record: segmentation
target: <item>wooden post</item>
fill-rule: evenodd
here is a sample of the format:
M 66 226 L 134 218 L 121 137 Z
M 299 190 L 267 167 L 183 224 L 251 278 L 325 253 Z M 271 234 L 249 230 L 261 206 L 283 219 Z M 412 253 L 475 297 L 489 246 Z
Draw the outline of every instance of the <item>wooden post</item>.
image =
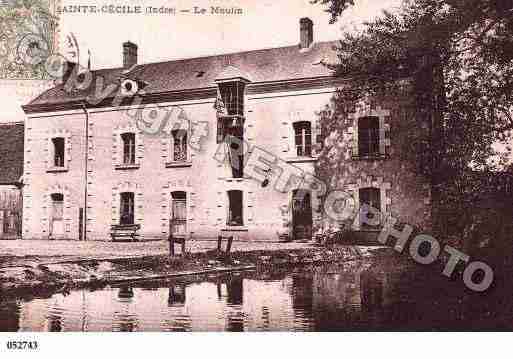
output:
M 226 250 L 226 253 L 230 253 L 233 240 L 234 236 L 230 236 L 228 239 Z
M 174 249 L 174 238 L 172 233 L 170 233 L 169 238 L 170 254 L 172 256 L 176 255 L 175 254 Z
M 222 235 L 218 235 L 217 250 L 219 252 L 223 251 L 222 250 Z

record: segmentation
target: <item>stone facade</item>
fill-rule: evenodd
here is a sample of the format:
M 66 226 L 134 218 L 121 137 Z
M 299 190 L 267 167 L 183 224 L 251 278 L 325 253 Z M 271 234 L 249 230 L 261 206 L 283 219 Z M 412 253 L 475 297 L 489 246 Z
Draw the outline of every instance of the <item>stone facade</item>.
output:
M 215 131 L 217 118 L 214 107 L 215 97 L 199 101 L 186 101 L 157 104 L 161 108 L 180 107 L 191 121 L 208 120 L 209 134 L 200 152 L 190 149 L 190 162 L 184 167 L 169 166 L 171 142 L 167 134 L 148 135 L 139 130 L 133 118 L 127 115 L 127 108 L 90 109 L 87 145 L 87 217 L 87 240 L 110 240 L 110 226 L 120 222 L 120 193 L 130 192 L 135 194 L 135 223 L 141 225 L 141 235 L 145 240 L 168 238 L 172 193 L 182 191 L 187 193 L 187 231 L 197 238 L 217 236 L 226 225 L 228 201 L 227 194 L 229 190 L 242 190 L 244 199 L 243 208 L 244 238 L 277 240 L 278 234 L 290 231 L 292 187 L 284 193 L 276 190 L 274 184 L 280 177 L 278 172 L 271 178 L 271 185 L 263 189 L 261 183 L 249 178 L 232 178 L 230 167 L 214 158 L 220 145 L 216 143 Z M 80 210 L 85 208 L 85 132 L 86 114 L 81 110 L 61 112 L 29 115 L 26 121 L 25 174 L 25 212 L 23 234 L 26 239 L 51 237 L 49 228 L 51 195 L 55 193 L 63 194 L 64 239 L 80 239 Z M 317 125 L 318 112 L 334 93 L 334 88 L 319 89 L 246 95 L 245 139 L 249 145 L 256 146 L 273 154 L 286 164 L 311 174 L 314 172 L 315 154 L 310 157 L 299 157 L 295 154 L 293 122 L 310 121 L 314 129 Z M 122 154 L 121 133 L 135 133 L 135 164 L 130 166 L 121 165 Z M 58 170 L 51 165 L 51 144 L 55 137 L 65 138 L 66 165 Z M 314 197 L 311 202 L 315 218 L 320 219 L 319 200 Z
M 360 189 L 376 188 L 381 212 L 400 216 L 409 222 L 428 221 L 429 191 L 425 184 L 399 156 L 401 140 L 393 133 L 415 119 L 405 119 L 396 101 L 383 102 L 380 106 L 360 104 L 344 123 L 340 131 L 335 130 L 324 140 L 320 114 L 342 83 L 325 64 L 337 61 L 334 43 L 312 43 L 311 25 L 301 27 L 301 45 L 297 46 L 151 64 L 132 65 L 128 68 L 103 70 L 84 77 L 93 81 L 88 89 L 82 82 L 78 91 L 70 93 L 62 85 L 46 92 L 26 106 L 23 238 L 52 238 L 110 240 L 111 225 L 140 224 L 140 236 L 146 240 L 169 238 L 170 231 L 196 237 L 215 237 L 224 231 L 236 231 L 238 237 L 255 240 L 276 240 L 285 236 L 296 239 L 311 238 L 313 232 L 323 224 L 322 187 L 345 188 L 359 203 Z M 363 159 L 359 150 L 360 117 L 376 118 L 379 141 L 375 143 L 377 158 Z M 243 140 L 244 175 L 233 170 L 233 160 L 239 161 L 239 154 L 222 140 L 230 131 Z M 114 85 L 116 92 L 97 101 L 90 101 L 97 86 L 106 86 L 104 79 Z M 197 124 L 207 125 L 199 148 L 193 140 Z M 170 127 L 154 128 L 155 122 L 163 113 L 169 123 L 181 119 Z M 320 167 L 327 167 L 324 178 L 315 179 L 314 174 Z M 67 75 L 66 82 L 77 81 L 71 70 Z M 303 19 L 301 24 L 312 24 Z
M 419 173 L 419 162 L 409 155 L 413 148 L 411 143 L 419 132 L 423 130 L 422 126 L 411 114 L 410 103 L 403 98 L 390 96 L 363 100 L 355 105 L 345 118 L 340 119 L 326 141 L 326 145 L 320 159 L 317 169 L 317 174 L 330 179 L 330 188 L 346 191 L 352 195 L 357 206 L 362 204 L 359 195 L 361 189 L 370 188 L 378 190 L 381 216 L 383 225 L 386 217 L 396 217 L 400 223 L 406 223 L 427 230 L 431 229 L 431 193 L 428 179 Z M 360 156 L 358 143 L 359 139 L 358 120 L 367 117 L 374 117 L 379 123 L 379 153 L 369 158 Z M 352 230 L 362 230 L 357 219 L 352 225 Z

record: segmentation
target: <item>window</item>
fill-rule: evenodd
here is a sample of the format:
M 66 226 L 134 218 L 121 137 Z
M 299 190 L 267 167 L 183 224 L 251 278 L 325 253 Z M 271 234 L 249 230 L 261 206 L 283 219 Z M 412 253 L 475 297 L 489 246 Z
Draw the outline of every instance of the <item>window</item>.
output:
M 129 225 L 134 224 L 134 192 L 125 192 L 120 194 L 120 225 Z
M 52 140 L 54 151 L 54 166 L 57 167 L 64 167 L 65 165 L 65 139 L 61 137 L 57 137 L 59 138 L 53 138 Z
M 123 143 L 123 164 L 127 165 L 131 165 L 135 164 L 135 134 L 133 133 L 125 133 L 121 135 L 121 136 Z
M 224 106 L 226 110 L 226 115 L 231 116 L 244 116 L 244 90 L 245 84 L 242 82 L 230 82 L 226 83 L 219 83 L 219 93 L 223 102 Z
M 187 220 L 186 213 L 187 215 L 186 196 L 186 192 L 180 191 L 176 191 L 171 193 L 172 200 L 171 207 L 171 224 L 170 233 L 181 235 L 184 235 L 186 232 L 186 226 Z
M 363 188 L 359 190 L 359 197 L 360 207 L 366 204 L 375 209 L 381 212 L 381 206 L 380 189 L 376 188 Z M 362 228 L 373 228 L 373 227 L 362 221 L 361 222 Z M 372 213 L 362 214 L 365 215 L 370 219 L 374 214 Z
M 243 154 L 244 153 L 243 144 L 244 139 L 243 118 L 218 118 L 218 130 L 221 131 L 221 136 L 219 139 L 219 132 L 218 133 L 218 139 L 224 140 L 227 135 L 233 136 L 235 139 L 229 143 L 227 143 L 228 149 L 228 155 L 232 170 L 232 174 L 233 178 L 243 178 L 244 157 Z M 223 124 L 219 128 L 219 123 Z
M 173 146 L 173 161 L 178 162 L 187 162 L 187 131 L 183 130 L 172 130 Z
M 227 225 L 232 226 L 243 226 L 243 192 L 239 190 L 228 191 L 229 208 Z
M 297 156 L 305 156 L 310 157 L 312 152 L 312 139 L 311 126 L 310 122 L 306 121 L 298 122 L 293 124 L 294 127 L 296 152 Z
M 371 157 L 380 155 L 379 148 L 379 119 L 376 117 L 363 117 L 358 120 L 358 155 L 361 157 Z
M 62 220 L 63 218 L 63 201 L 64 199 L 63 194 L 59 193 L 55 193 L 51 195 L 52 205 L 52 218 L 54 221 L 57 220 Z

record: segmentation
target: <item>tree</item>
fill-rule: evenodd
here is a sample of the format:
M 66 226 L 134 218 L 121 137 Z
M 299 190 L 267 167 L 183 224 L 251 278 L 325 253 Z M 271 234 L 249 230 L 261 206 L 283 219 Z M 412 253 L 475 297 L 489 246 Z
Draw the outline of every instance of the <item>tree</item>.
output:
M 418 171 L 430 179 L 434 201 L 433 216 L 436 221 L 434 228 L 438 235 L 447 235 L 450 230 L 463 233 L 471 218 L 469 210 L 478 199 L 482 186 L 475 179 L 474 172 L 492 173 L 505 167 L 509 153 L 498 153 L 492 145 L 510 140 L 513 127 L 513 2 L 509 0 L 404 0 L 397 13 L 384 12 L 380 18 L 365 24 L 361 32 L 344 34 L 337 49 L 340 61 L 335 67 L 337 75 L 351 79 L 347 86 L 340 90 L 331 109 L 331 116 L 324 119 L 325 128 L 331 132 L 341 125 L 339 119 L 347 115 L 346 109 L 364 96 L 404 91 L 415 101 L 414 111 L 420 127 L 427 130 L 418 132 L 416 138 L 412 138 L 410 151 L 404 151 L 410 160 L 426 166 L 419 166 Z M 315 0 L 311 2 L 325 6 L 335 22 L 346 9 L 355 4 L 354 0 Z M 456 226 L 448 223 L 447 213 L 461 217 Z M 494 156 L 499 160 L 489 161 Z

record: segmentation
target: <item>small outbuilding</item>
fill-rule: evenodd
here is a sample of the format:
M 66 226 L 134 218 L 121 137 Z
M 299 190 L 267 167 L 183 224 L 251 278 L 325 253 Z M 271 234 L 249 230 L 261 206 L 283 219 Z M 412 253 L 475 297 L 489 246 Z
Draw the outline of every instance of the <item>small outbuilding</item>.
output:
M 0 239 L 17 239 L 21 238 L 22 230 L 22 182 L 23 170 L 24 148 L 24 123 L 9 123 L 7 124 L 0 124 Z

